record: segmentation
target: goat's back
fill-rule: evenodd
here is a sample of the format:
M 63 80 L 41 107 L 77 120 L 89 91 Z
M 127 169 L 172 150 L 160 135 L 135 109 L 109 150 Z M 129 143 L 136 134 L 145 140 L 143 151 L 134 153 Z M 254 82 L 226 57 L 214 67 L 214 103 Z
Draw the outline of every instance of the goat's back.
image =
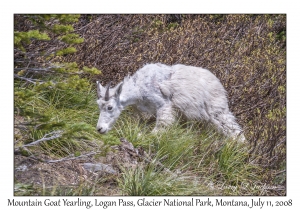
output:
M 170 80 L 165 81 L 159 86 L 163 94 L 170 98 L 174 106 L 178 108 L 188 119 L 202 119 L 209 120 L 211 114 L 222 112 L 228 112 L 228 101 L 226 96 L 226 92 L 224 88 L 217 77 L 207 70 L 202 68 L 178 64 L 173 66 L 172 67 L 173 73 Z

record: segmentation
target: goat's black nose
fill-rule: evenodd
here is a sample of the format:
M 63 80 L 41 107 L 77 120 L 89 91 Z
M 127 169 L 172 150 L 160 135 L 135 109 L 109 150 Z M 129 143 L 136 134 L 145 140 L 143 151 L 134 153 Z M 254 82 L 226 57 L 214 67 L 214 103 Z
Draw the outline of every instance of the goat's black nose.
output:
M 102 127 L 101 127 L 96 130 L 100 133 L 101 133 Z

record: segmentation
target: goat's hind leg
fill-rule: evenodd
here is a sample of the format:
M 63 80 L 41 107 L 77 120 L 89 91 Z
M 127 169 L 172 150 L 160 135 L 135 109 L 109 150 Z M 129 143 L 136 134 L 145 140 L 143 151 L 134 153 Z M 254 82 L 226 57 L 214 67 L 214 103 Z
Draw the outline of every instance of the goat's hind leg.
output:
M 235 118 L 231 112 L 227 112 L 229 113 L 223 113 L 216 115 L 214 115 L 211 119 L 212 123 L 222 132 L 227 136 L 230 137 L 234 138 L 242 142 L 243 142 L 246 140 L 241 128 L 236 121 Z

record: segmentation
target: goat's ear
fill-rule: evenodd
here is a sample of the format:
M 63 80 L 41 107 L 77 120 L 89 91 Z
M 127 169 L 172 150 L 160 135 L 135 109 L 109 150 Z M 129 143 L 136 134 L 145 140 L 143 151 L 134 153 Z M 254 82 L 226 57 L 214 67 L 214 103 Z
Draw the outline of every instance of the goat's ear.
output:
M 118 97 L 119 97 L 119 96 L 122 91 L 123 82 L 119 83 L 115 88 L 115 96 Z
M 105 90 L 105 88 L 101 85 L 99 81 L 96 81 L 97 91 L 97 95 L 98 99 L 101 98 L 101 92 Z

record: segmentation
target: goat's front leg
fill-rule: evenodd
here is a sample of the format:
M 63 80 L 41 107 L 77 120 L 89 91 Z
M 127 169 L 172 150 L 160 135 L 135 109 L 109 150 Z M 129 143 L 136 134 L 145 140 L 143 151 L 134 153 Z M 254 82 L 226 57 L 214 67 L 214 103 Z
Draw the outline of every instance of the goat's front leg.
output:
M 163 128 L 168 126 L 174 123 L 175 119 L 174 111 L 171 104 L 166 104 L 161 107 L 157 109 L 156 118 L 156 125 L 152 132 L 155 133 Z

